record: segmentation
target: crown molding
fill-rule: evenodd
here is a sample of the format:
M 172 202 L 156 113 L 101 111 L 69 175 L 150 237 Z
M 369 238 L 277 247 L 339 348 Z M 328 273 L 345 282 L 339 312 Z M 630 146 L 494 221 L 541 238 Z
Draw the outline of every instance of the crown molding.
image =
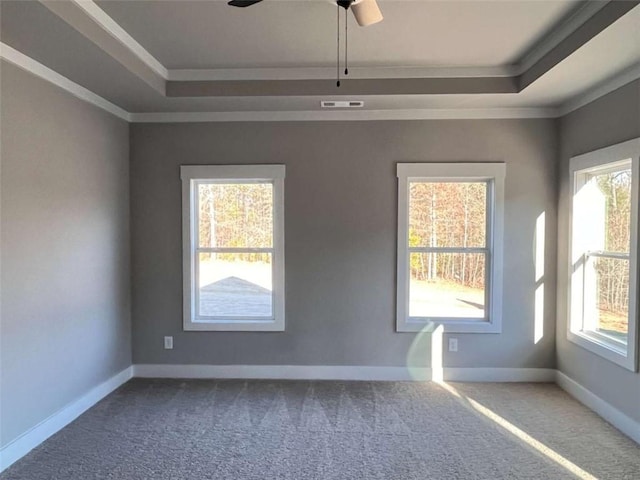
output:
M 141 60 L 147 64 L 147 66 L 153 70 L 165 80 L 169 77 L 167 68 L 130 35 L 114 20 L 92 0 L 71 0 L 79 7 L 93 20 L 122 43 Z
M 339 111 L 260 111 L 234 112 L 169 112 L 147 113 L 130 113 L 80 85 L 59 74 L 46 66 L 3 43 L 0 43 L 0 58 L 5 60 L 59 87 L 77 97 L 129 122 L 136 123 L 174 123 L 197 122 L 255 122 L 278 121 L 363 121 L 386 120 L 426 120 L 449 119 L 505 119 L 528 118 L 545 118 L 558 116 L 555 108 L 487 108 L 465 109 L 456 108 L 434 109 L 399 109 L 377 110 Z
M 174 112 L 130 113 L 118 106 L 13 48 L 0 41 L 0 58 L 16 66 L 61 88 L 74 96 L 108 112 L 123 120 L 135 123 L 227 122 L 305 121 L 364 121 L 387 120 L 420 120 L 550 118 L 562 117 L 633 81 L 640 79 L 640 64 L 635 65 L 617 75 L 558 107 L 538 107 L 472 108 L 412 109 L 321 111 L 259 111 L 237 112 Z
M 298 80 L 335 79 L 336 73 L 335 67 L 295 67 L 291 68 L 241 68 L 219 69 L 169 69 L 167 81 L 234 81 L 257 80 Z M 514 77 L 520 73 L 518 67 L 511 65 L 486 67 L 460 66 L 422 67 L 418 66 L 390 67 L 349 67 L 349 79 L 360 79 L 439 78 Z
M 234 112 L 173 112 L 151 113 L 131 113 L 131 123 L 177 123 L 210 122 L 281 122 L 304 121 L 378 121 L 403 120 L 490 119 L 555 118 L 558 111 L 554 108 L 537 108 L 483 108 L 471 109 L 455 108 L 433 109 L 411 109 L 324 111 L 256 111 Z
M 640 4 L 640 0 L 612 1 L 608 2 L 567 37 L 562 40 L 551 50 L 533 65 L 518 77 L 519 91 L 523 90 L 534 83 L 557 65 L 569 57 L 632 10 Z
M 255 80 L 298 80 L 333 79 L 335 75 L 335 67 L 296 67 L 248 68 L 194 69 L 168 69 L 92 0 L 70 0 L 71 3 L 81 9 L 89 19 L 125 47 L 140 61 L 165 81 L 232 81 Z M 432 67 L 416 66 L 382 67 L 351 67 L 349 78 L 356 79 L 419 78 L 447 78 L 514 77 L 521 73 L 519 65 L 504 65 L 502 66 L 444 66 Z M 109 47 L 105 43 L 104 38 L 99 39 L 79 25 L 79 19 L 68 13 L 68 9 L 58 6 L 58 2 L 39 0 L 46 6 L 68 23 L 86 35 L 102 49 L 109 53 Z
M 318 79 L 310 80 L 257 80 L 235 81 L 169 81 L 166 85 L 166 97 L 273 97 L 296 96 L 300 97 L 341 96 L 418 95 L 477 94 L 515 94 L 519 92 L 517 77 L 489 77 L 457 78 L 444 78 L 350 79 L 337 88 L 335 81 Z
M 515 64 L 499 66 L 440 66 L 436 67 L 414 66 L 382 67 L 351 67 L 350 78 L 359 79 L 412 78 L 439 78 L 516 77 L 523 74 L 543 58 L 611 1 L 607 1 L 589 1 L 572 13 L 541 40 L 534 44 Z M 92 0 L 71 0 L 71 2 L 83 11 L 86 16 L 124 46 L 138 59 L 165 81 L 193 81 L 292 80 L 333 79 L 335 75 L 335 67 L 267 68 L 195 69 L 168 69 L 128 33 Z M 57 10 L 49 6 L 52 2 L 39 0 L 55 12 Z M 70 17 L 61 15 L 65 21 L 70 21 Z M 100 42 L 96 42 L 102 49 L 106 48 Z
M 374 93 L 406 94 L 465 93 L 518 92 L 541 76 L 552 67 L 638 4 L 638 0 L 623 2 L 604 0 L 585 2 L 557 24 L 549 34 L 535 44 L 514 65 L 481 67 L 459 66 L 424 67 L 414 66 L 392 67 L 352 67 L 349 84 L 361 88 L 374 86 Z M 309 87 L 314 80 L 334 79 L 334 67 L 198 69 L 168 69 L 129 34 L 92 0 L 71 0 L 67 2 L 39 1 L 164 96 L 272 95 L 290 95 L 293 87 L 302 84 L 301 94 L 309 95 L 325 86 Z M 461 110 L 454 114 L 452 109 L 415 111 L 417 118 L 496 118 L 501 115 L 513 116 L 523 114 L 525 118 L 550 115 L 557 116 L 581 106 L 608 92 L 611 87 L 604 85 L 562 105 L 560 109 L 501 109 Z M 148 118 L 197 118 L 204 116 L 212 121 L 231 121 L 251 115 L 261 121 L 282 118 L 299 120 L 332 118 L 325 112 L 306 112 L 164 113 L 148 114 Z M 352 113 L 338 112 L 339 119 L 354 118 L 361 114 L 371 118 L 408 118 L 410 110 L 400 110 L 393 114 L 389 111 Z M 622 85 L 623 80 L 612 81 L 612 85 Z M 347 84 L 341 93 L 350 94 Z M 393 87 L 379 87 L 385 82 Z M 443 85 L 453 90 L 445 92 Z
M 126 121 L 130 121 L 130 114 L 123 109 L 84 87 L 74 82 L 42 64 L 11 47 L 1 42 L 0 43 L 0 58 L 20 68 L 57 86 L 78 98 L 106 111 Z
M 141 79 L 157 92 L 164 96 L 165 92 L 167 70 L 153 57 L 96 4 L 90 0 L 79 0 L 57 1 L 38 0 L 44 6 L 81 34 L 134 75 Z
M 520 75 L 527 71 L 591 18 L 595 14 L 607 5 L 608 1 L 587 1 L 571 13 L 555 27 L 552 31 L 545 35 L 526 52 L 516 64 L 517 75 Z
M 558 109 L 559 116 L 564 116 L 614 91 L 623 86 L 636 80 L 640 79 L 640 63 L 638 63 L 588 90 L 580 95 L 569 100 L 561 105 Z

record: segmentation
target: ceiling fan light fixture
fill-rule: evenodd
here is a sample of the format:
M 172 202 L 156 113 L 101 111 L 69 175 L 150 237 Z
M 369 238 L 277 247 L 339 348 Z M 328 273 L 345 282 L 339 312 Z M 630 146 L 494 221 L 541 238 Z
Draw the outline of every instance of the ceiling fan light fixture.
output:
M 359 26 L 370 26 L 383 20 L 383 16 L 377 3 L 376 0 L 355 0 L 351 5 L 351 9 Z

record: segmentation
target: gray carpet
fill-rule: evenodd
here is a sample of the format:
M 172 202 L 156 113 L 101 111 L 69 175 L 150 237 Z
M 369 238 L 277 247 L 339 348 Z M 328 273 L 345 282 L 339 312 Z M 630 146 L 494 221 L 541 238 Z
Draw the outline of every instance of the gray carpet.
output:
M 137 379 L 129 382 L 4 472 L 1 480 L 80 479 L 287 479 L 297 480 L 316 479 L 550 479 L 595 478 L 605 480 L 640 479 L 640 447 L 551 384 L 451 384 L 452 392 L 434 383 L 380 382 L 194 381 Z

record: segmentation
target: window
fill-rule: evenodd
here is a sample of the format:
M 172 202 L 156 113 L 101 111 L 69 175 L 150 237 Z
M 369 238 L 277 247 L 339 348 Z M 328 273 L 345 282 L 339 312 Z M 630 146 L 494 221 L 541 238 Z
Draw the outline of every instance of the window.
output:
M 245 165 L 241 166 L 181 166 L 183 205 L 183 321 L 185 330 L 268 331 L 284 331 L 284 187 L 285 167 L 281 165 Z
M 442 324 L 445 332 L 476 332 L 497 333 L 501 332 L 502 244 L 505 165 L 501 163 L 426 163 L 422 164 L 398 164 L 397 171 L 399 182 L 398 221 L 398 257 L 397 330 L 405 332 L 419 331 L 432 324 Z
M 638 165 L 640 154 L 640 138 L 631 141 L 575 157 L 570 160 L 570 172 L 572 185 L 571 206 L 571 228 L 569 278 L 570 285 L 568 339 L 599 355 L 631 370 L 636 370 L 638 318 L 637 302 L 638 246 L 637 242 L 638 224 Z

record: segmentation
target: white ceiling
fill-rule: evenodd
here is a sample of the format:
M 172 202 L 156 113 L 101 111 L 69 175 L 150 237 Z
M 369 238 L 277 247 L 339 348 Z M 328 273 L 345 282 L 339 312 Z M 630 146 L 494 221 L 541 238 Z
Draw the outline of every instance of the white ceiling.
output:
M 168 69 L 308 67 L 333 66 L 336 58 L 336 6 L 327 0 L 266 0 L 249 8 L 232 8 L 222 0 L 178 1 L 174 0 L 132 1 L 101 0 L 97 4 Z M 545 34 L 579 4 L 578 0 L 472 1 L 379 0 L 385 21 L 366 28 L 360 28 L 349 14 L 349 61 L 355 66 L 496 66 L 514 63 Z

